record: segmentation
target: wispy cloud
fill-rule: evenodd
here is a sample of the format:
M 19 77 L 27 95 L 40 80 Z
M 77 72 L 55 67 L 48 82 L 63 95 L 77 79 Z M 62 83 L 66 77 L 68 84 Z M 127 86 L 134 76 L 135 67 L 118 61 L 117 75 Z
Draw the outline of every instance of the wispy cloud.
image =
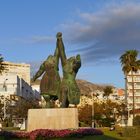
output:
M 55 37 L 47 36 L 31 36 L 33 37 L 23 38 L 15 38 L 12 40 L 16 43 L 32 44 L 38 44 L 51 43 L 55 41 Z
M 88 13 L 80 12 L 79 14 L 80 20 L 74 21 L 70 23 L 66 23 L 61 25 L 61 27 L 64 33 L 66 40 L 74 44 L 77 44 L 78 48 L 72 50 L 75 52 L 79 52 L 83 54 L 84 60 L 89 61 L 87 62 L 92 61 L 92 62 L 98 60 L 98 61 L 109 60 L 112 58 L 118 57 L 127 50 L 131 49 L 135 49 L 140 50 L 140 4 L 136 3 L 128 3 L 128 4 L 116 6 L 114 5 L 112 6 L 108 6 L 107 8 L 94 13 Z

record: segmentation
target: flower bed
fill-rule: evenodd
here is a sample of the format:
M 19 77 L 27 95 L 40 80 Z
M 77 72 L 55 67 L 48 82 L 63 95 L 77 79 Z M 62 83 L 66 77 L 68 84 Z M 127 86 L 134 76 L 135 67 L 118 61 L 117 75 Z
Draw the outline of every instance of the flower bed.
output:
M 87 129 L 71 129 L 57 130 L 43 129 L 39 129 L 34 131 L 28 132 L 14 132 L 2 131 L 0 132 L 0 136 L 3 136 L 7 138 L 30 138 L 30 140 L 35 140 L 40 137 L 47 138 L 55 138 L 70 137 L 81 137 L 89 135 L 101 135 L 104 133 L 101 130 L 89 128 L 85 128 Z

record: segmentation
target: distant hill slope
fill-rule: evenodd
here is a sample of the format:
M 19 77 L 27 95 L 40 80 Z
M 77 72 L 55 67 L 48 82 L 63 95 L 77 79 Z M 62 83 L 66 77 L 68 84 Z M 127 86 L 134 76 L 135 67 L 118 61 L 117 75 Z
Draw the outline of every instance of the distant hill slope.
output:
M 102 85 L 94 84 L 85 80 L 82 80 L 78 79 L 77 81 L 76 79 L 79 88 L 81 92 L 82 95 L 89 95 L 90 93 L 95 91 L 96 90 L 103 91 L 103 90 L 106 85 Z M 33 83 L 31 82 L 32 85 L 40 85 L 40 80 L 37 80 Z

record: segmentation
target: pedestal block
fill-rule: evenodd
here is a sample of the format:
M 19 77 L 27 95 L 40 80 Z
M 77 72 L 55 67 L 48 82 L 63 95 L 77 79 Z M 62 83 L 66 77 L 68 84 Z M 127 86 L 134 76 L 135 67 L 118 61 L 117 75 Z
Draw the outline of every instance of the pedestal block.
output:
M 28 118 L 27 127 L 27 131 L 30 131 L 38 129 L 63 129 L 74 128 L 78 128 L 78 112 L 77 108 L 54 108 L 52 109 L 29 109 L 28 112 Z

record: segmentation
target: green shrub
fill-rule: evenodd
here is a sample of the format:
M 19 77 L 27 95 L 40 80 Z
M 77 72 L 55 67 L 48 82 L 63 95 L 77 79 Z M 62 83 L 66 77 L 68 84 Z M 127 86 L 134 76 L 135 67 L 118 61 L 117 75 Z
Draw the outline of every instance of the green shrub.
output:
M 134 119 L 134 126 L 140 126 L 140 116 L 137 115 Z
M 102 122 L 102 126 L 107 127 L 111 127 L 112 123 L 116 122 L 115 121 L 115 119 L 113 118 L 104 118 L 100 121 Z
M 89 127 L 89 125 L 84 122 L 79 122 L 79 127 Z

